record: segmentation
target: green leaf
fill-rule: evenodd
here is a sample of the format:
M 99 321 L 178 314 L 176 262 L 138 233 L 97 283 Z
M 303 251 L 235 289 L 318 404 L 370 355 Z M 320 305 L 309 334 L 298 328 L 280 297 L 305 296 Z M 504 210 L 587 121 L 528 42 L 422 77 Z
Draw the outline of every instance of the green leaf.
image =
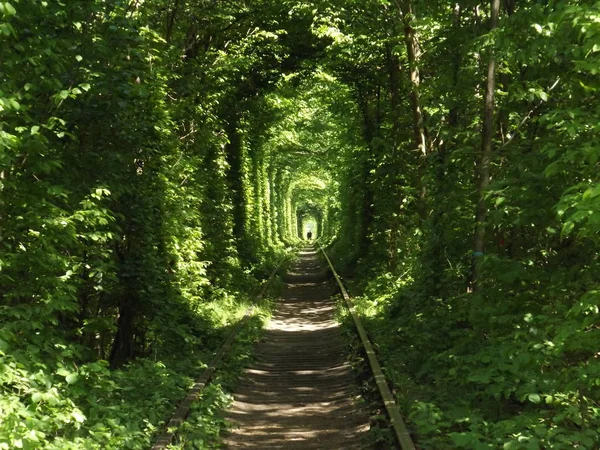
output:
M 451 437 L 453 442 L 456 446 L 465 448 L 471 444 L 473 440 L 473 437 L 471 433 L 451 433 Z
M 573 230 L 575 226 L 574 222 L 570 221 L 569 221 L 565 223 L 562 228 L 562 235 L 566 236 L 570 234 Z
M 69 384 L 74 384 L 78 379 L 78 374 L 76 373 L 71 373 L 65 377 L 66 382 Z
M 15 9 L 10 3 L 6 2 L 4 2 L 4 8 L 5 12 L 9 15 L 16 15 L 17 11 Z
M 0 23 L 0 33 L 5 34 L 3 35 L 8 36 L 12 35 L 14 37 L 16 37 L 17 36 L 15 31 L 11 24 L 9 23 L 3 22 L 5 23 Z
M 541 398 L 539 394 L 533 393 L 535 394 L 529 394 L 527 399 L 533 403 L 537 403 L 536 404 L 541 402 Z
M 71 413 L 71 414 L 74 419 L 79 423 L 83 423 L 86 419 L 86 418 L 80 410 L 76 409 Z

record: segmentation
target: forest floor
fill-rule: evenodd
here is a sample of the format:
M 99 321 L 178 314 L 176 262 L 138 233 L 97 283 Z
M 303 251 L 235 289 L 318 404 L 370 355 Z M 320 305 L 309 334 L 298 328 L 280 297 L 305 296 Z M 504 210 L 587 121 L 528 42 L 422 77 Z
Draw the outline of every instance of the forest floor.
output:
M 332 298 L 335 290 L 313 248 L 305 248 L 288 271 L 281 297 L 264 337 L 257 346 L 255 362 L 248 368 L 234 395 L 235 401 L 226 415 L 235 427 L 224 439 L 228 448 L 262 449 L 368 449 L 366 437 L 369 427 L 369 418 L 358 396 L 358 389 L 352 369 L 348 362 L 348 347 L 334 318 L 335 302 Z

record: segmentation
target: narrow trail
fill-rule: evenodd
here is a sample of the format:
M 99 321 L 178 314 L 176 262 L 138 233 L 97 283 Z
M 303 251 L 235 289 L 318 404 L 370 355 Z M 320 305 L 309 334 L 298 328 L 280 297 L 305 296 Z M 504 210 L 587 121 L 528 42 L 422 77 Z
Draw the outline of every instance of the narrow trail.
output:
M 331 449 L 335 450 L 366 449 L 364 438 L 369 427 L 367 414 L 357 404 L 358 391 L 351 368 L 347 361 L 347 348 L 340 333 L 339 327 L 333 317 L 335 304 L 331 297 L 335 291 L 313 248 L 305 248 L 287 274 L 282 296 L 263 339 L 256 349 L 256 362 L 246 370 L 246 375 L 234 394 L 235 402 L 226 417 L 234 423 L 234 429 L 225 437 L 226 449 Z

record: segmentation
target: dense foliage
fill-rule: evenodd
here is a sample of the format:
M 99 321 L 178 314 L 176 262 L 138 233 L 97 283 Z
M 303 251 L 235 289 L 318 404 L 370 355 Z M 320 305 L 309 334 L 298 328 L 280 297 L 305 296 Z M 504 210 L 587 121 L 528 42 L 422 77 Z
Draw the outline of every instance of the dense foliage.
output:
M 440 2 L 402 0 L 332 1 L 89 0 L 57 1 L 13 0 L 0 2 L 0 448 L 145 448 L 255 289 L 283 253 L 310 229 L 326 245 L 360 297 L 360 304 L 416 438 L 424 448 L 593 449 L 600 445 L 599 277 L 600 211 L 599 131 L 600 4 L 590 0 L 517 3 L 511 0 Z
M 365 292 L 360 302 L 416 437 L 423 448 L 592 449 L 600 446 L 600 362 L 598 355 L 600 287 L 598 249 L 600 230 L 598 118 L 600 13 L 598 2 L 492 2 L 487 8 L 470 2 L 400 2 L 344 3 L 323 12 L 323 33 L 334 37 L 327 65 L 353 90 L 362 123 L 363 146 L 346 149 L 339 173 L 342 227 L 335 250 L 348 275 L 358 274 L 354 290 Z M 493 29 L 489 19 L 495 5 L 500 18 Z
M 296 63 L 292 55 L 283 61 L 275 55 L 295 52 L 294 42 L 277 44 L 271 32 L 273 11 L 258 2 L 241 9 L 207 2 L 70 1 L 66 2 L 23 0 L 0 3 L 0 196 L 0 448 L 148 448 L 153 435 L 217 345 L 260 279 L 270 272 L 285 245 L 270 229 L 274 208 L 258 144 L 265 121 L 263 93 Z

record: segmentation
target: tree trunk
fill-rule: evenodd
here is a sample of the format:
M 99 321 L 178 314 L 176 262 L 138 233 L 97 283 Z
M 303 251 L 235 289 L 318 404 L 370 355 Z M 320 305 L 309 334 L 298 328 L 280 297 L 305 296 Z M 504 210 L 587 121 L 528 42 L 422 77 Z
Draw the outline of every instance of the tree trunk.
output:
M 399 180 L 400 162 L 398 155 L 398 149 L 400 142 L 400 130 L 401 126 L 400 115 L 401 96 L 400 91 L 400 64 L 397 56 L 393 54 L 391 46 L 387 47 L 387 56 L 392 113 L 392 147 L 391 151 L 392 169 L 392 180 Z M 397 203 L 392 212 L 393 213 L 389 219 L 390 234 L 388 246 L 389 262 L 390 272 L 395 273 L 398 263 L 398 248 L 400 237 L 400 212 L 401 200 L 397 190 L 394 193 L 394 198 Z
M 413 117 L 413 129 L 415 146 L 419 151 L 422 156 L 426 156 L 428 152 L 424 122 L 420 97 L 420 74 L 418 66 L 420 55 L 420 50 L 416 34 L 411 22 L 414 14 L 412 10 L 412 5 L 408 2 L 403 2 L 401 5 L 402 10 L 405 40 L 407 51 L 411 89 L 410 98 Z
M 374 199 L 372 189 L 369 185 L 370 173 L 372 168 L 369 159 L 369 155 L 375 154 L 374 141 L 378 134 L 380 123 L 376 120 L 380 119 L 377 110 L 380 105 L 376 105 L 375 112 L 371 112 L 368 96 L 357 83 L 358 104 L 363 117 L 365 142 L 370 151 L 368 155 L 362 155 L 360 163 L 361 166 L 359 174 L 360 184 L 363 188 L 362 202 L 358 211 L 359 216 L 357 217 L 358 243 L 358 257 L 364 257 L 368 252 L 370 247 L 369 232 L 374 219 L 373 202 Z M 376 99 L 379 104 L 380 97 L 378 95 Z M 380 88 L 378 85 L 378 92 Z
M 110 364 L 112 368 L 116 368 L 120 367 L 134 357 L 134 320 L 135 314 L 131 299 L 127 298 L 122 298 L 119 310 L 119 315 L 117 325 L 117 332 L 113 344 L 110 357 Z
M 269 184 L 269 199 L 268 218 L 271 224 L 270 245 L 275 245 L 278 243 L 277 224 L 277 192 L 276 185 L 277 171 L 274 165 L 270 164 L 267 169 Z
M 443 298 L 444 292 L 444 272 L 447 266 L 445 255 L 445 249 L 451 244 L 448 240 L 449 218 L 452 214 L 450 207 L 451 203 L 448 194 L 451 190 L 454 177 L 448 173 L 452 166 L 449 162 L 451 152 L 456 147 L 457 143 L 455 138 L 459 124 L 459 82 L 461 63 L 461 54 L 459 40 L 449 41 L 448 49 L 452 57 L 452 83 L 447 94 L 451 99 L 451 106 L 448 116 L 448 138 L 440 141 L 436 148 L 437 152 L 431 162 L 434 176 L 432 181 L 431 206 L 430 218 L 427 223 L 427 231 L 431 244 L 429 251 L 424 254 L 424 267 L 430 268 L 426 278 L 430 281 L 425 286 L 429 298 Z M 453 15 L 453 28 L 452 33 L 456 36 L 460 36 L 461 30 L 461 7 L 456 4 Z
M 175 0 L 173 7 L 171 11 L 167 13 L 167 19 L 166 34 L 165 39 L 167 43 L 170 43 L 171 41 L 173 31 L 176 17 L 178 12 L 179 4 L 179 0 Z
M 226 146 L 226 158 L 229 165 L 229 169 L 227 173 L 227 179 L 233 208 L 232 212 L 233 224 L 233 232 L 236 242 L 236 247 L 241 258 L 246 262 L 249 260 L 248 250 L 245 245 L 246 239 L 246 218 L 244 184 L 244 170 L 243 165 L 244 153 L 242 136 L 240 136 L 239 128 L 240 118 L 237 113 L 233 113 L 227 118 L 226 131 L 229 141 Z
M 425 175 L 427 158 L 429 151 L 429 146 L 424 121 L 420 96 L 420 74 L 419 69 L 420 49 L 416 33 L 412 25 L 412 21 L 414 17 L 413 7 L 410 0 L 397 0 L 397 6 L 401 15 L 404 32 L 404 38 L 407 51 L 410 84 L 411 88 L 410 99 L 413 118 L 413 130 L 414 148 L 418 151 L 419 157 L 417 172 L 416 186 L 419 193 L 419 201 L 417 207 L 418 214 L 423 223 L 427 217 L 426 194 L 426 188 L 423 181 Z
M 477 290 L 479 286 L 481 274 L 481 263 L 483 258 L 485 247 L 485 236 L 486 230 L 485 223 L 487 219 L 487 205 L 485 199 L 485 194 L 490 182 L 490 167 L 492 152 L 495 76 L 496 62 L 493 49 L 489 57 L 486 91 L 484 103 L 483 121 L 481 147 L 479 158 L 476 164 L 478 200 L 476 208 L 475 228 L 474 237 L 474 249 L 472 259 L 472 268 L 471 287 L 473 291 Z M 491 23 L 490 27 L 492 31 L 498 27 L 498 23 L 500 0 L 491 0 Z

